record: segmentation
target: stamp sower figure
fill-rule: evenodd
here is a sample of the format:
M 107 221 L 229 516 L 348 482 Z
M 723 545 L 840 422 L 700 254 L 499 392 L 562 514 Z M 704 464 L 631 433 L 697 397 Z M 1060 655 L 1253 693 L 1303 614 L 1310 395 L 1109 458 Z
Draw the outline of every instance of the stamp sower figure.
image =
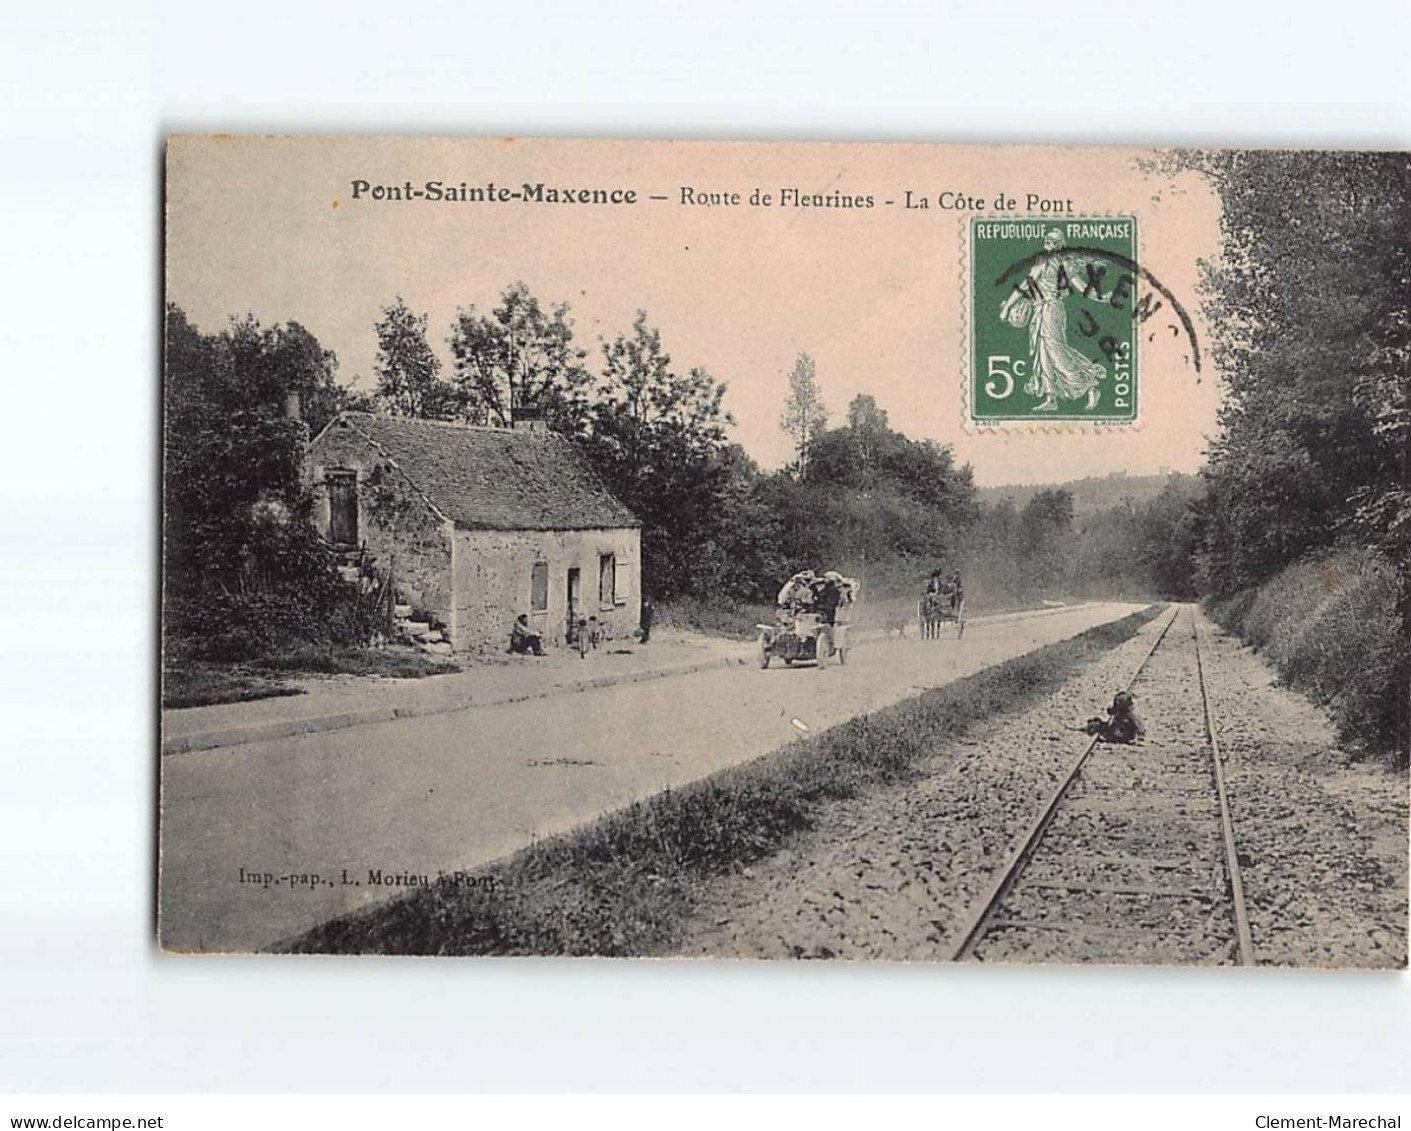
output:
M 527 614 L 519 614 L 512 627 L 508 651 L 514 654 L 532 654 L 538 656 L 544 655 L 541 637 L 529 627 Z
M 1106 376 L 1106 368 L 1068 343 L 1064 293 L 1082 294 L 1087 282 L 1081 261 L 1071 255 L 1060 254 L 1066 243 L 1061 232 L 1054 228 L 1044 237 L 1044 253 L 1031 268 L 1024 284 L 1015 287 L 1001 307 L 999 316 L 1015 325 L 1023 325 L 1027 316 L 1031 370 L 1023 391 L 1029 395 L 1041 395 L 1043 399 L 1032 411 L 1051 412 L 1058 410 L 1057 399 L 1086 398 L 1085 409 L 1095 409 L 1099 399 L 1098 382 Z

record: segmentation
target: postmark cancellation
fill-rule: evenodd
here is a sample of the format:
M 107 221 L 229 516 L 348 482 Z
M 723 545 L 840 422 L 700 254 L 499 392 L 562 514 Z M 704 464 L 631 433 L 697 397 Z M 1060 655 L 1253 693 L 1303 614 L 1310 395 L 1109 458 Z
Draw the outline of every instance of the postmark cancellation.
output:
M 1139 327 L 1160 301 L 1154 288 L 1144 286 L 1138 261 L 1137 219 L 1130 215 L 1061 218 L 1043 217 L 972 218 L 964 231 L 963 268 L 968 316 L 964 368 L 968 424 L 975 426 L 1044 426 L 1054 423 L 1130 426 L 1138 422 L 1140 407 Z

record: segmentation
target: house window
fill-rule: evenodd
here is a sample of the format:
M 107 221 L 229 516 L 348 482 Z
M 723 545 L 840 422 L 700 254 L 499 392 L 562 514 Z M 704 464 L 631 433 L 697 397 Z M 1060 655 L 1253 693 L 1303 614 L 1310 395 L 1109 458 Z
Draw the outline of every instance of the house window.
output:
M 531 591 L 530 612 L 535 613 L 542 613 L 547 611 L 548 605 L 548 589 L 549 567 L 547 562 L 535 562 L 532 567 L 531 578 Z
M 356 471 L 334 471 L 327 474 L 330 511 L 329 537 L 333 544 L 343 546 L 355 546 L 358 542 L 358 503 Z
M 600 575 L 599 588 L 600 608 L 609 609 L 615 605 L 616 591 L 616 557 L 614 553 L 600 554 Z

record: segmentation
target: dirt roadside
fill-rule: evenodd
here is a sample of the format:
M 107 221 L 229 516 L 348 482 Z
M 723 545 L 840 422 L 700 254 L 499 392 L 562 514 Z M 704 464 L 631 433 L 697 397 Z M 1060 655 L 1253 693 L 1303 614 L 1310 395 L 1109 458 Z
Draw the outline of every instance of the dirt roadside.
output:
M 1376 763 L 1355 761 L 1339 743 L 1328 718 L 1309 700 L 1276 684 L 1274 674 L 1252 650 L 1208 620 L 1201 619 L 1202 645 L 1209 655 L 1206 676 L 1224 750 L 1232 818 L 1236 827 L 1255 951 L 1261 965 L 1328 967 L 1405 967 L 1407 960 L 1408 809 L 1407 774 Z

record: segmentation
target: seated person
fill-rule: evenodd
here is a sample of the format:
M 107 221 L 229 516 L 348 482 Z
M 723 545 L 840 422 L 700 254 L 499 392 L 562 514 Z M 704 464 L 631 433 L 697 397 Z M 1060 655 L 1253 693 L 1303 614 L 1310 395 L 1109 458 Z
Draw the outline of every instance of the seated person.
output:
M 1094 717 L 1089 719 L 1083 729 L 1085 733 L 1096 737 L 1103 742 L 1121 744 L 1133 744 L 1145 736 L 1145 728 L 1134 709 L 1134 697 L 1130 692 L 1122 691 L 1116 694 L 1112 704 L 1107 710 L 1108 718 Z
M 815 582 L 815 576 L 812 570 L 803 570 L 791 577 L 780 590 L 777 597 L 778 615 L 777 619 L 781 625 L 792 625 L 796 613 L 809 610 L 813 603 L 813 593 L 812 586 Z
M 1134 697 L 1130 692 L 1122 691 L 1116 694 L 1112 704 L 1107 710 L 1108 719 L 1102 737 L 1106 742 L 1128 744 L 1133 743 L 1144 737 L 1145 728 L 1134 709 Z
M 544 656 L 544 652 L 540 635 L 529 627 L 527 614 L 520 614 L 516 619 L 512 627 L 508 651 L 513 654 L 532 654 L 538 656 Z
M 815 576 L 812 570 L 803 570 L 791 577 L 780 590 L 776 601 L 780 608 L 790 608 L 805 607 L 813 601 L 811 587 L 815 581 Z

